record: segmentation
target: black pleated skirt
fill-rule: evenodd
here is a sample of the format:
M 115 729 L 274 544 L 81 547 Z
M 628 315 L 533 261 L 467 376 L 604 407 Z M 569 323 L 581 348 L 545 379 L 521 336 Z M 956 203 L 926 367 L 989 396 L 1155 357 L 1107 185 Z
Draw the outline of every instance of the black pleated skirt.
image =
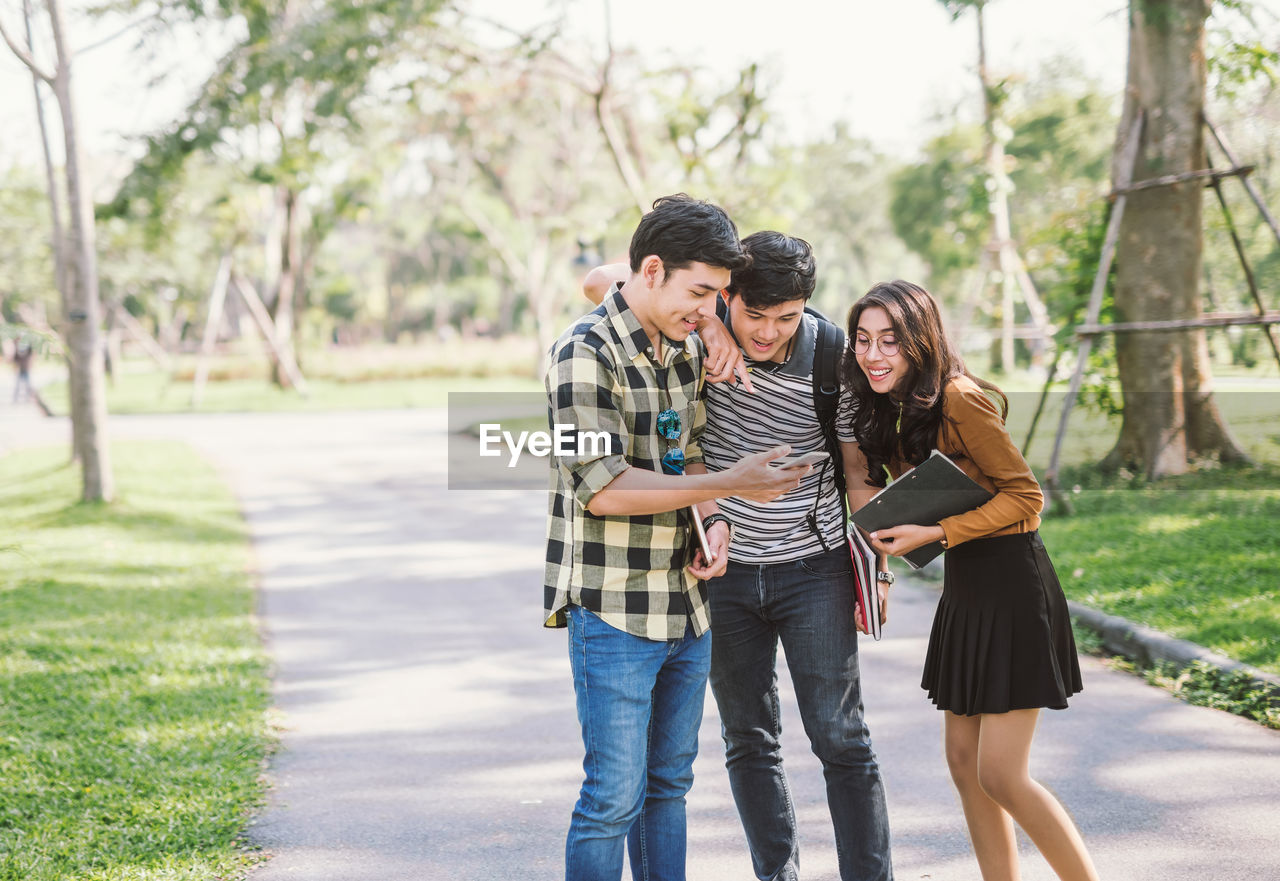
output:
M 1064 709 L 1070 696 L 1082 690 L 1081 675 L 1066 600 L 1049 557 L 1037 532 L 971 540 L 945 552 L 944 586 L 932 627 L 921 685 L 939 709 L 970 715 L 1034 708 Z

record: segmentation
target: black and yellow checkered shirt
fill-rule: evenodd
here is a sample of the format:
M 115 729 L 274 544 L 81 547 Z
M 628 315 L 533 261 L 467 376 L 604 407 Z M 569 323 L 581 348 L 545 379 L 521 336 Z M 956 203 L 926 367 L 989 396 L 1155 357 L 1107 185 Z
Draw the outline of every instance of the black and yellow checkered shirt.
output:
M 573 455 L 552 455 L 545 578 L 544 624 L 549 627 L 565 627 L 564 609 L 570 604 L 582 606 L 616 628 L 644 638 L 661 640 L 681 638 L 689 622 L 698 636 L 709 628 L 706 586 L 683 569 L 690 560 L 688 509 L 649 515 L 595 516 L 585 508 L 593 496 L 629 466 L 661 473 L 662 455 L 679 444 L 689 465 L 703 462 L 699 442 L 706 420 L 701 400 L 703 355 L 702 342 L 692 335 L 683 343 L 663 342 L 661 363 L 657 363 L 650 341 L 616 287 L 597 309 L 569 328 L 553 346 L 545 380 L 551 426 L 568 425 L 580 432 L 604 432 L 609 436 L 611 454 L 584 444 Z M 663 439 L 656 430 L 656 416 L 668 405 L 680 414 L 682 433 L 679 441 Z

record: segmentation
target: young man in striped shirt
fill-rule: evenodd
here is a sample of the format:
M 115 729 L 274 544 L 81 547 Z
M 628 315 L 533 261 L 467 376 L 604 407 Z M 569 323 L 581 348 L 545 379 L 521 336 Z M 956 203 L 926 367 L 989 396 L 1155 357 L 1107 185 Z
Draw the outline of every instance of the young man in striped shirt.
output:
M 730 782 L 758 878 L 791 881 L 800 877 L 796 821 L 781 756 L 779 699 L 775 673 L 777 643 L 782 641 L 809 743 L 823 765 L 842 881 L 888 881 L 892 876 L 884 787 L 863 718 L 850 557 L 845 541 L 845 513 L 834 470 L 843 467 L 851 509 L 859 507 L 875 492 L 866 486 L 865 462 L 855 444 L 841 444 L 842 461 L 829 461 L 808 473 L 797 489 L 767 506 L 742 497 L 721 497 L 718 505 L 735 529 L 726 571 L 708 582 L 713 631 L 711 682 L 722 720 Z M 752 265 L 733 272 L 721 316 L 749 366 L 752 387 L 726 382 L 708 384 L 702 448 L 707 469 L 714 474 L 732 462 L 783 442 L 797 452 L 828 449 L 812 395 L 819 319 L 803 310 L 814 289 L 816 268 L 810 246 L 802 240 L 766 230 L 742 240 Z M 587 297 L 598 296 L 602 282 L 619 273 L 616 266 L 597 269 L 587 278 Z
M 681 195 L 659 199 L 633 234 L 626 278 L 598 308 L 565 331 L 552 349 L 546 384 L 551 424 L 609 439 L 607 446 L 581 444 L 576 452 L 552 457 L 544 609 L 546 626 L 568 626 L 570 660 L 585 751 L 585 778 L 566 840 L 566 881 L 619 881 L 626 842 L 635 879 L 683 879 L 685 863 L 685 795 L 690 786 L 711 652 L 705 580 L 725 572 L 730 531 L 714 500 L 734 495 L 765 503 L 795 488 L 807 472 L 768 466 L 788 449 L 775 445 L 708 473 L 699 446 L 705 423 L 702 396 L 704 351 L 693 327 L 713 314 L 718 293 L 747 262 L 731 221 L 719 207 Z M 701 504 L 713 560 L 690 551 L 690 505 Z

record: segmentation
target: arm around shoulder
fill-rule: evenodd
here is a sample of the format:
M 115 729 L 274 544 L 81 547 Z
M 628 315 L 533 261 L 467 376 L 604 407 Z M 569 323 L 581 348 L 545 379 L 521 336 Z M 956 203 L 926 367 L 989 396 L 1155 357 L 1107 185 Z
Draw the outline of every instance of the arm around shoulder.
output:
M 583 280 L 583 295 L 593 304 L 598 305 L 602 302 L 614 283 L 624 283 L 630 278 L 630 269 L 627 263 L 617 263 L 594 267 Z

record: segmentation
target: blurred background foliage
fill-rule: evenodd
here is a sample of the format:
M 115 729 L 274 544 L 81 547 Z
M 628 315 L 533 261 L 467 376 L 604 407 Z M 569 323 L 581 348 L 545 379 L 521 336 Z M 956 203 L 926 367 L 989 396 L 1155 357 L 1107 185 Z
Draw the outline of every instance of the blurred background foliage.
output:
M 990 226 L 982 127 L 974 112 L 953 111 L 912 157 L 888 154 L 839 124 L 807 140 L 786 129 L 776 114 L 769 67 L 753 65 L 721 78 L 694 64 L 657 66 L 630 50 L 574 45 L 553 19 L 522 33 L 473 14 L 466 3 L 438 0 L 149 2 L 126 0 L 96 8 L 99 16 L 146 14 L 143 27 L 153 36 L 181 23 L 222 27 L 231 37 L 213 72 L 182 115 L 140 142 L 136 157 L 96 156 L 101 291 L 107 310 L 124 309 L 178 361 L 198 349 L 218 264 L 226 257 L 294 334 L 304 372 L 324 371 L 337 352 L 359 346 L 405 351 L 459 340 L 504 341 L 512 369 L 529 376 L 563 325 L 585 309 L 578 281 L 596 263 L 622 259 L 641 208 L 659 195 L 682 190 L 720 202 L 746 232 L 774 227 L 812 242 L 821 267 L 815 306 L 838 318 L 872 282 L 896 276 L 922 280 L 960 320 L 966 351 L 982 371 L 992 332 L 990 295 L 974 281 Z M 1119 100 L 1060 57 L 999 81 L 1011 223 L 1021 256 L 1051 314 L 1061 352 L 1068 350 L 1091 283 L 1105 222 Z M 1211 25 L 1211 112 L 1268 203 L 1279 206 L 1280 93 L 1275 81 L 1275 55 L 1250 3 L 1217 3 Z M 12 161 L 0 181 L 0 314 L 6 322 L 58 326 L 43 169 Z M 1206 202 L 1204 283 L 1208 306 L 1225 312 L 1253 308 L 1219 208 Z M 1280 251 L 1239 186 L 1225 187 L 1262 290 L 1280 290 Z M 267 356 L 243 303 L 231 296 L 217 338 L 228 364 L 212 376 L 245 374 L 244 360 Z M 1268 351 L 1257 327 L 1210 331 L 1216 364 L 1267 369 Z M 1109 347 L 1095 353 L 1096 389 L 1109 372 Z M 137 354 L 136 340 L 116 329 L 124 355 Z M 1017 368 L 1031 367 L 1033 353 L 1020 341 Z M 415 354 L 404 359 L 411 375 L 425 360 Z

